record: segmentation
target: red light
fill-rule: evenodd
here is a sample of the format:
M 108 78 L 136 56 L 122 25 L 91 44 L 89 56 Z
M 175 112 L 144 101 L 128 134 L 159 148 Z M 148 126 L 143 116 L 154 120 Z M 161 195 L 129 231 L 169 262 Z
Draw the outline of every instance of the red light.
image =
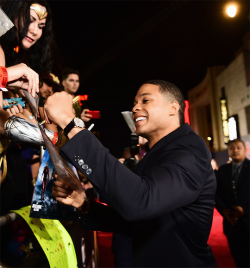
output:
M 19 46 L 18 46 L 14 48 L 14 50 L 17 54 L 19 51 Z
M 184 122 L 189 124 L 190 125 L 189 110 L 189 103 L 186 99 L 185 101 L 185 105 L 184 116 Z
M 82 106 L 81 100 L 82 101 L 84 101 L 88 99 L 88 95 L 78 95 L 79 97 L 79 102 L 81 106 Z

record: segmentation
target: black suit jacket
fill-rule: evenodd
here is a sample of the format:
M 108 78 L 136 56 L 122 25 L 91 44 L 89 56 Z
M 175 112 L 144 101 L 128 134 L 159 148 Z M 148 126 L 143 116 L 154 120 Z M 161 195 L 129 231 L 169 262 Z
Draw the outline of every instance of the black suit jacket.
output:
M 231 209 L 231 205 L 237 206 L 241 206 L 246 214 L 245 216 L 238 220 L 238 227 L 243 231 L 249 230 L 249 211 L 250 189 L 250 161 L 246 158 L 242 164 L 242 165 L 236 186 L 236 197 L 232 185 L 232 163 L 223 165 L 219 168 L 218 173 L 216 200 L 216 207 L 218 211 L 222 214 L 224 208 Z M 224 231 L 226 235 L 233 230 L 233 226 L 224 219 L 223 223 L 224 227 Z
M 207 148 L 205 143 L 199 136 L 194 133 L 189 125 L 185 124 L 163 138 L 151 148 L 139 165 L 135 175 L 110 154 L 106 148 L 87 130 L 83 130 L 73 137 L 61 150 L 62 155 L 85 174 L 98 192 L 104 197 L 114 210 L 95 203 L 91 203 L 91 208 L 86 217 L 82 217 L 81 224 L 82 228 L 86 228 L 116 232 L 124 234 L 131 234 L 133 239 L 133 267 L 217 267 L 214 257 L 207 242 L 211 227 L 216 187 L 216 180 L 211 165 L 211 154 Z M 87 175 L 78 162 L 74 160 L 77 155 L 93 170 L 91 174 Z

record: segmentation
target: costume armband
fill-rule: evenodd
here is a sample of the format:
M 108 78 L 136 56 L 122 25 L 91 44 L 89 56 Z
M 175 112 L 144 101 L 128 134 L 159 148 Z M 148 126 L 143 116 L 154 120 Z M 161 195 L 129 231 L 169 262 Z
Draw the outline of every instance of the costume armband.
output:
M 45 145 L 39 127 L 35 124 L 28 121 L 22 118 L 18 117 L 14 115 L 9 118 L 5 123 L 4 127 L 5 135 L 8 139 L 13 140 L 19 142 L 25 142 L 38 145 L 43 146 Z M 54 132 L 47 129 L 45 129 L 45 132 L 49 138 L 54 142 L 52 143 L 56 143 L 57 139 L 57 132 Z

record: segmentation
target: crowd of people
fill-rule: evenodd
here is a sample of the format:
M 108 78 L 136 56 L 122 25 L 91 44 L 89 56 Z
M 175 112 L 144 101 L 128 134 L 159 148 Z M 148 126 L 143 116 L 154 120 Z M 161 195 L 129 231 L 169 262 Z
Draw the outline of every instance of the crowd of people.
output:
M 141 151 L 133 157 L 138 161 L 136 170 L 132 171 L 123 163 L 132 156 L 129 147 L 124 153 L 121 159 L 114 158 L 87 127 L 91 119 L 91 115 L 86 113 L 88 109 L 82 109 L 78 101 L 74 102 L 80 83 L 80 76 L 77 70 L 67 68 L 60 74 L 61 80 L 51 72 L 53 65 L 53 48 L 52 15 L 48 3 L 44 0 L 27 1 L 3 1 L 0 7 L 15 25 L 0 37 L 0 133 L 1 137 L 0 144 L 1 163 L 0 174 L 0 216 L 6 215 L 11 210 L 30 205 L 44 155 L 44 145 L 38 125 L 43 125 L 46 133 L 60 150 L 61 156 L 76 169 L 82 185 L 78 190 L 72 191 L 71 186 L 63 181 L 53 170 L 54 186 L 52 192 L 53 198 L 62 204 L 73 207 L 81 214 L 79 222 L 62 222 L 71 236 L 74 243 L 79 267 L 93 267 L 93 230 L 114 232 L 113 249 L 116 267 L 217 267 L 216 261 L 207 242 L 211 228 L 214 206 L 223 217 L 224 233 L 227 237 L 230 250 L 237 267 L 249 267 L 249 186 L 250 162 L 246 157 L 246 148 L 244 142 L 238 139 L 231 141 L 228 146 L 228 152 L 231 162 L 219 167 L 202 139 L 192 129 L 188 124 L 184 124 L 184 98 L 179 88 L 168 82 L 160 80 L 151 80 L 144 82 L 135 94 L 134 105 L 132 113 L 136 134 L 140 137 Z M 17 258 L 7 245 L 13 236 L 13 225 L 1 226 L 1 250 L 0 263 L 17 268 Z M 39 103 L 37 116 L 26 100 L 25 107 L 17 103 L 5 108 L 12 98 L 24 98 L 25 90 Z M 41 201 L 46 202 L 45 195 L 49 181 L 49 161 L 46 157 L 47 164 L 42 170 L 43 180 L 41 191 Z M 108 206 L 95 201 L 96 192 Z M 85 254 L 81 251 L 85 240 Z

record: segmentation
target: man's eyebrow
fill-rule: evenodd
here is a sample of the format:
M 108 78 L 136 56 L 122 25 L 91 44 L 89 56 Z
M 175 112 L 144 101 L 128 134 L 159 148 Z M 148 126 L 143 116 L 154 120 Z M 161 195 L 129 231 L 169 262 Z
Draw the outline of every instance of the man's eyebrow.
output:
M 150 93 L 144 93 L 142 94 L 138 97 L 142 97 L 146 95 L 153 95 Z
M 144 96 L 151 95 L 152 97 L 152 94 L 150 93 L 144 93 L 140 95 L 139 98 Z M 137 102 L 138 101 L 134 100 L 133 104 L 134 106 Z

